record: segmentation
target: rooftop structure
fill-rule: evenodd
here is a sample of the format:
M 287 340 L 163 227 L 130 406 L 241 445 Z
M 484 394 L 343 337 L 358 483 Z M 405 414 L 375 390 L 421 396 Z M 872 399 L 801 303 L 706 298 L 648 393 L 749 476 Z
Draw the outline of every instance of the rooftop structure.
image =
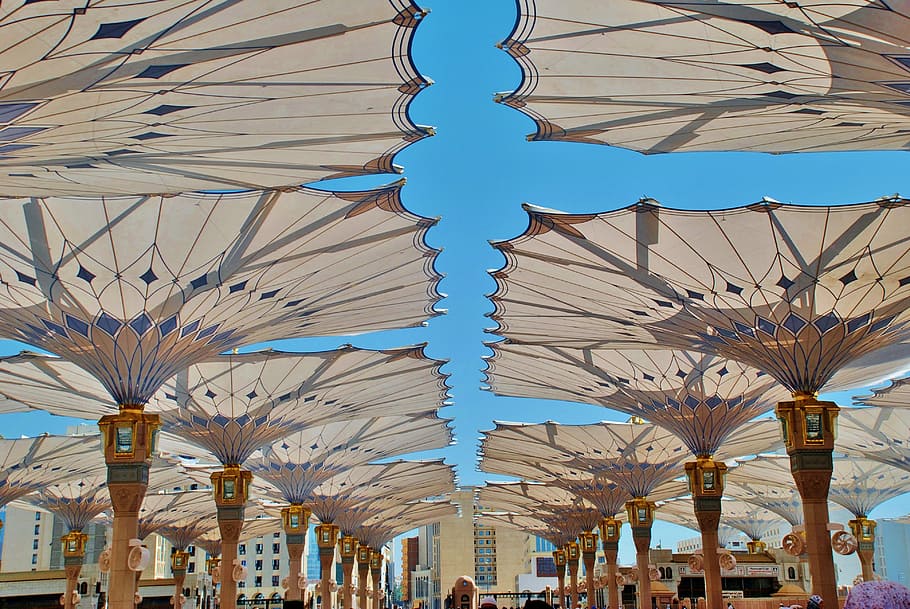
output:
M 692 2 L 631 0 L 595 5 L 577 0 L 518 0 L 519 14 L 510 36 L 500 44 L 520 65 L 523 79 L 515 91 L 497 96 L 496 100 L 521 110 L 535 121 L 538 130 L 529 139 L 601 143 L 651 153 L 682 151 L 744 151 L 785 152 L 886 149 L 907 149 L 902 131 L 910 126 L 910 115 L 904 102 L 910 83 L 910 63 L 906 59 L 910 14 L 901 7 L 866 2 L 801 4 L 696 0 Z
M 530 226 L 520 237 L 495 244 L 507 260 L 505 266 L 492 274 L 499 285 L 492 297 L 498 333 L 515 342 L 581 349 L 671 349 L 694 350 L 736 360 L 770 375 L 792 393 L 793 400 L 778 402 L 777 415 L 783 425 L 794 478 L 807 510 L 805 521 L 813 586 L 822 597 L 836 597 L 836 579 L 827 522 L 827 495 L 838 405 L 816 400 L 817 392 L 861 385 L 904 368 L 910 355 L 908 293 L 903 289 L 910 274 L 910 256 L 897 225 L 910 220 L 910 207 L 897 196 L 873 202 L 835 207 L 785 205 L 768 200 L 755 205 L 719 211 L 687 211 L 660 207 L 652 199 L 611 213 L 571 215 L 529 206 Z
M 408 0 L 372 0 L 351 6 L 278 0 L 264 10 L 242 3 L 221 3 L 193 2 L 151 7 L 147 2 L 95 4 L 72 11 L 34 2 L 5 12 L 0 23 L 6 45 L 0 123 L 4 125 L 2 187 L 5 195 L 30 196 L 176 193 L 196 190 L 261 189 L 292 186 L 328 177 L 397 171 L 392 162 L 395 152 L 432 132 L 413 123 L 407 111 L 412 97 L 430 83 L 418 73 L 410 57 L 411 40 L 424 12 Z

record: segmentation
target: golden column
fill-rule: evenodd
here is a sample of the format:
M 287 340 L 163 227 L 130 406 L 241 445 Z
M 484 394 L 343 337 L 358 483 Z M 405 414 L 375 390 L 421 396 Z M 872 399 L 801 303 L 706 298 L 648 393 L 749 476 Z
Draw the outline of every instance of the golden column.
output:
M 237 557 L 237 548 L 244 520 L 245 505 L 249 495 L 249 485 L 252 479 L 252 473 L 242 469 L 237 465 L 225 465 L 222 471 L 212 473 L 211 477 L 222 546 L 220 609 L 236 609 L 237 582 L 243 579 L 244 570 Z
M 704 560 L 704 576 L 707 607 L 724 607 L 722 588 L 721 572 L 718 553 L 719 545 L 718 529 L 722 511 L 721 502 L 724 486 L 724 477 L 727 467 L 723 462 L 716 462 L 709 456 L 698 456 L 696 461 L 685 463 L 685 469 L 689 482 L 689 489 L 692 495 L 695 515 L 699 525 L 702 541 Z
M 158 415 L 144 413 L 141 406 L 122 405 L 118 414 L 103 416 L 98 423 L 104 444 L 104 452 L 107 469 L 107 481 L 114 515 L 111 545 L 111 563 L 108 596 L 110 609 L 134 609 L 135 576 L 128 564 L 130 549 L 129 541 L 137 537 L 139 512 L 147 489 L 149 472 L 160 422 Z
M 75 597 L 77 592 L 78 580 L 84 561 L 85 551 L 88 536 L 80 531 L 71 531 L 60 538 L 63 545 L 64 567 L 66 578 L 66 587 L 63 604 L 65 609 L 72 609 L 76 606 Z
M 381 551 L 371 550 L 370 566 L 370 570 L 372 578 L 374 596 L 373 609 L 381 609 L 383 598 L 383 592 L 381 584 L 381 579 L 383 563 L 383 558 Z
M 840 408 L 833 402 L 818 401 L 813 394 L 795 393 L 793 400 L 777 403 L 776 414 L 781 423 L 783 435 L 790 458 L 792 474 L 802 500 L 808 556 L 813 593 L 818 594 L 829 604 L 836 605 L 837 593 L 836 577 L 829 531 L 828 497 L 833 467 L 833 454 L 837 416 Z
M 565 546 L 567 558 L 567 562 L 570 575 L 570 583 L 571 609 L 574 609 L 579 606 L 578 576 L 580 553 L 580 548 L 577 541 L 570 541 Z
M 653 513 L 656 508 L 655 504 L 642 497 L 637 497 L 626 503 L 629 520 L 632 530 L 632 535 L 636 550 L 636 558 L 638 574 L 638 592 L 639 596 L 638 603 L 640 609 L 652 609 L 652 604 L 649 573 L 650 569 L 650 557 L 651 527 L 653 523 Z
M 578 536 L 580 548 L 582 553 L 582 560 L 586 570 L 585 576 L 586 582 L 587 606 L 592 608 L 596 603 L 594 573 L 598 538 L 597 533 L 593 532 L 583 532 Z
M 281 510 L 282 523 L 285 534 L 289 558 L 289 568 L 288 583 L 286 595 L 287 600 L 301 600 L 300 580 L 302 572 L 302 559 L 305 548 L 306 539 L 311 511 L 301 504 L 293 504 Z
M 617 565 L 618 550 L 621 528 L 621 522 L 613 517 L 609 517 L 602 520 L 600 527 L 601 531 L 601 542 L 604 550 L 607 567 L 607 572 L 608 604 L 609 609 L 617 609 L 620 605 L 620 600 L 619 587 L 617 583 L 618 570 Z
M 175 584 L 175 591 L 172 600 L 172 606 L 177 609 L 183 606 L 180 600 L 183 595 L 183 586 L 186 575 L 188 562 L 190 557 L 188 552 L 180 550 L 176 550 L 172 555 L 171 560 L 171 566 Z
M 875 534 L 876 522 L 865 517 L 861 517 L 856 519 L 850 520 L 848 524 L 853 535 L 856 539 L 858 544 L 857 550 L 857 554 L 860 560 L 862 568 L 862 576 L 864 581 L 874 581 L 874 571 L 873 567 Z
M 339 530 L 339 526 L 329 523 L 321 523 L 315 527 L 317 543 L 319 550 L 319 554 L 321 574 L 321 585 L 322 609 L 334 609 L 333 595 L 331 588 L 331 584 L 333 580 L 332 567 L 334 562 L 335 548 L 338 542 Z
M 341 557 L 343 578 L 342 587 L 342 605 L 343 609 L 353 609 L 353 573 L 355 560 L 358 548 L 358 543 L 357 539 L 349 535 L 343 535 L 339 541 L 339 552 Z
M 367 545 L 360 543 L 357 549 L 358 579 L 358 596 L 359 598 L 358 609 L 367 609 L 368 604 L 367 597 L 367 581 L 369 577 L 370 565 L 370 561 L 372 552 L 371 548 Z
M 553 552 L 554 561 L 557 573 L 557 586 L 559 598 L 558 606 L 564 608 L 566 601 L 565 579 L 567 563 L 567 554 L 565 549 L 559 549 Z

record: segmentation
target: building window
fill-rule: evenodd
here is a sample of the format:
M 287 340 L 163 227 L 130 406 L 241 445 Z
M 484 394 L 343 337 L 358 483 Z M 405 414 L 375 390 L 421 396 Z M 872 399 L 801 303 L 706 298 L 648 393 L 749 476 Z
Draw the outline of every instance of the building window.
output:
M 196 562 L 192 561 L 188 563 L 187 573 L 195 573 L 195 563 Z
M 246 582 L 244 581 L 241 581 L 237 582 L 237 587 L 240 588 L 245 588 L 246 586 Z
M 280 554 L 281 548 L 280 543 L 273 543 L 272 546 L 272 553 L 275 554 Z
M 191 545 L 187 547 L 187 553 L 191 556 L 195 556 L 195 546 Z
M 263 566 L 263 562 L 260 558 L 255 561 L 255 570 L 258 571 L 262 571 Z
M 39 543 L 38 539 L 34 539 L 33 542 L 33 550 L 38 550 L 39 544 Z
M 256 575 L 254 581 L 254 586 L 258 588 L 262 588 L 262 576 L 260 575 Z
M 41 519 L 41 514 L 40 512 L 36 512 L 35 515 L 35 519 L 36 521 L 40 521 Z
M 674 575 L 673 574 L 672 567 L 666 567 L 665 571 L 666 573 L 666 578 L 669 579 L 673 579 Z
M 788 575 L 788 579 L 793 580 L 797 579 L 796 578 L 796 571 L 794 567 L 788 567 L 788 572 L 787 570 Z
M 275 571 L 279 571 L 280 569 L 280 560 L 278 559 L 273 559 L 272 564 L 272 570 Z
M 33 554 L 32 556 L 31 563 L 32 565 L 36 565 L 37 563 L 38 558 L 37 554 Z
M 34 525 L 34 535 L 36 535 L 36 536 L 40 534 L 40 526 L 41 525 L 38 524 Z
M 263 544 L 261 543 L 257 543 L 256 546 L 256 553 L 257 555 L 261 555 L 263 552 Z
M 277 539 L 280 538 L 280 532 L 277 532 L 273 533 L 273 538 Z
M 245 555 L 246 553 L 246 545 L 244 544 L 239 544 L 238 547 L 238 555 Z
M 279 578 L 281 577 L 278 575 L 272 575 L 271 579 L 271 583 L 272 587 L 278 587 L 280 583 Z

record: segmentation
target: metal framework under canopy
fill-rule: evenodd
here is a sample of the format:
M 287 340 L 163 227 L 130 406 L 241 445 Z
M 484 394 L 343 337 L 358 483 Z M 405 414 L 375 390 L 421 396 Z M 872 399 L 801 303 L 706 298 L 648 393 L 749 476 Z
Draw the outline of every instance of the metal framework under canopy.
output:
M 906 367 L 910 357 L 910 255 L 903 227 L 910 225 L 910 207 L 904 199 L 892 197 L 873 202 L 840 206 L 798 206 L 769 202 L 719 211 L 665 209 L 648 200 L 610 213 L 575 215 L 528 207 L 530 227 L 517 238 L 495 244 L 507 260 L 504 268 L 492 273 L 498 287 L 492 298 L 498 329 L 490 330 L 516 342 L 583 349 L 682 349 L 709 353 L 740 362 L 767 373 L 792 392 L 812 393 L 861 386 Z
M 61 520 L 68 531 L 81 531 L 98 515 L 111 508 L 111 501 L 107 486 L 107 471 L 99 450 L 96 468 L 93 472 L 72 479 L 44 485 L 33 494 L 26 496 L 27 500 L 34 505 L 52 513 Z
M 854 398 L 855 404 L 859 406 L 899 408 L 910 408 L 910 377 L 901 377 L 903 378 L 891 379 L 888 385 L 881 389 L 874 389 L 871 395 L 858 396 Z
M 582 0 L 517 0 L 518 17 L 511 35 L 499 45 L 519 63 L 523 78 L 517 89 L 495 99 L 527 114 L 537 125 L 531 139 L 609 144 L 648 153 L 683 151 L 746 151 L 781 152 L 908 149 L 910 122 L 910 58 L 910 12 L 905 5 L 864 0 L 803 2 L 630 0 L 593 3 Z
M 789 393 L 770 376 L 740 363 L 713 355 L 689 351 L 653 350 L 574 349 L 549 345 L 525 345 L 503 341 L 487 345 L 495 352 L 487 360 L 487 382 L 497 395 L 558 399 L 595 404 L 647 419 L 678 435 L 693 455 L 708 456 L 718 451 L 728 436 L 752 419 L 772 409 L 775 403 L 788 397 Z M 769 449 L 758 445 L 759 450 Z
M 247 460 L 245 467 L 253 472 L 254 476 L 267 482 L 279 491 L 284 501 L 291 503 L 307 503 L 317 487 L 353 467 L 380 459 L 407 453 L 442 448 L 452 443 L 452 433 L 445 420 L 438 418 L 431 404 L 430 409 L 403 414 L 336 422 L 310 427 L 263 448 L 260 453 Z
M 0 239 L 7 247 L 0 254 L 0 335 L 52 351 L 96 376 L 118 404 L 144 404 L 160 385 L 191 364 L 238 346 L 283 338 L 348 334 L 418 325 L 434 313 L 438 275 L 433 268 L 436 252 L 425 244 L 424 235 L 433 222 L 406 211 L 400 203 L 400 184 L 371 191 L 338 194 L 297 188 L 293 191 L 100 199 L 11 199 L 0 201 Z
M 406 504 L 400 504 L 373 516 L 351 532 L 361 542 L 374 549 L 378 549 L 398 535 L 425 524 L 438 521 L 443 518 L 451 517 L 459 515 L 459 509 L 457 505 L 446 500 L 424 501 Z
M 342 176 L 400 171 L 392 162 L 395 152 L 433 132 L 412 122 L 407 109 L 413 97 L 431 82 L 419 75 L 410 56 L 411 39 L 425 12 L 409 0 L 364 0 L 353 6 L 344 2 L 272 0 L 267 5 L 223 0 L 173 0 L 157 2 L 103 0 L 80 4 L 18 2 L 0 11 L 0 52 L 3 68 L 0 78 L 0 192 L 7 196 L 146 194 L 212 190 L 265 189 Z
M 829 500 L 840 505 L 852 513 L 856 518 L 867 517 L 877 507 L 886 501 L 910 492 L 910 470 L 897 468 L 891 465 L 852 456 L 835 459 L 829 494 Z
M 538 536 L 549 541 L 559 549 L 567 543 L 576 539 L 577 534 L 558 528 L 540 519 L 539 515 L 498 511 L 500 512 L 483 512 L 475 518 L 475 522 L 483 526 L 490 526 L 497 527 L 501 526 Z
M 799 493 L 792 481 L 788 457 L 779 455 L 764 455 L 759 458 L 737 464 L 736 467 L 728 469 L 725 478 L 724 496 L 736 498 L 767 509 L 783 518 L 792 526 L 802 525 L 804 517 L 802 503 Z
M 515 512 L 534 515 L 542 521 L 554 524 L 561 523 L 561 528 L 578 533 L 595 529 L 603 518 L 599 509 L 582 498 L 561 488 L 545 484 L 522 482 L 489 482 L 477 492 L 477 504 L 484 510 Z
M 781 523 L 780 516 L 765 508 L 737 499 L 723 500 L 722 509 L 722 523 L 738 530 L 745 534 L 751 541 L 760 541 L 777 525 Z

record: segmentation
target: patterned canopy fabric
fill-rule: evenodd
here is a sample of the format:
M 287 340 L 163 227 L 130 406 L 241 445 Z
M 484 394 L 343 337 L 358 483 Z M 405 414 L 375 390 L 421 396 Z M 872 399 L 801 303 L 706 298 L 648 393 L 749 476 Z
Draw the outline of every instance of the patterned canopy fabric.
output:
M 556 528 L 576 533 L 593 530 L 598 526 L 602 518 L 600 510 L 590 503 L 566 490 L 549 484 L 523 482 L 489 482 L 478 490 L 478 505 L 487 510 L 513 512 L 532 516 Z
M 62 2 L 16 1 L 3 3 L 0 20 L 0 196 L 130 195 L 174 193 L 203 190 L 257 190 L 293 186 L 324 178 L 399 171 L 392 161 L 397 151 L 433 132 L 414 124 L 408 114 L 409 102 L 430 82 L 418 73 L 410 57 L 410 42 L 425 12 L 408 0 L 363 0 L 354 5 L 345 2 L 276 0 L 267 3 L 198 0 Z
M 557 399 L 595 404 L 644 418 L 678 435 L 695 456 L 711 456 L 717 451 L 729 435 L 752 419 L 772 409 L 776 402 L 789 396 L 786 390 L 768 375 L 732 360 L 690 351 L 642 350 L 574 349 L 548 345 L 522 345 L 505 341 L 488 344 L 495 354 L 487 359 L 487 381 L 495 393 L 505 395 Z M 756 450 L 770 450 L 770 445 L 760 446 Z
M 793 526 L 802 525 L 804 517 L 799 491 L 793 486 L 788 457 L 780 455 L 763 455 L 758 458 L 740 463 L 735 467 L 728 470 L 725 479 L 725 495 L 765 508 L 778 515 Z
M 367 464 L 354 467 L 334 477 L 316 488 L 308 505 L 320 521 L 338 525 L 343 533 L 349 533 L 371 518 L 394 506 L 452 493 L 455 489 L 455 475 L 453 467 L 438 460 L 426 461 L 396 461 L 384 464 Z
M 876 202 L 835 207 L 786 205 L 768 202 L 715 212 L 663 208 L 650 201 L 608 213 L 574 215 L 527 207 L 531 225 L 520 237 L 495 244 L 507 259 L 504 268 L 492 273 L 499 287 L 492 297 L 498 329 L 492 330 L 516 342 L 587 349 L 668 348 L 700 351 L 739 361 L 772 376 L 790 391 L 810 393 L 859 386 L 902 369 L 910 359 L 910 250 L 906 248 L 904 226 L 910 225 L 910 208 L 903 199 L 888 198 Z
M 101 453 L 100 436 L 57 436 L 43 435 L 34 438 L 0 439 L 0 507 L 33 492 L 41 490 L 53 484 L 60 483 L 92 473 L 97 464 L 97 458 Z
M 793 2 L 689 0 L 618 0 L 593 4 L 586 0 L 517 0 L 519 13 L 514 30 L 500 46 L 519 63 L 523 79 L 515 91 L 498 95 L 496 100 L 522 111 L 535 121 L 537 130 L 529 139 L 607 144 L 649 153 L 684 151 L 758 151 L 770 153 L 851 150 L 906 150 L 910 145 L 910 56 L 910 12 L 905 5 L 864 0 Z
M 44 486 L 35 493 L 26 497 L 28 501 L 40 508 L 50 511 L 55 517 L 59 517 L 68 531 L 81 531 L 97 516 L 111 507 L 111 502 L 107 487 L 107 472 L 99 449 L 95 472 L 78 477 Z
M 863 457 L 910 471 L 910 409 L 900 408 L 842 408 L 838 418 L 838 428 L 837 449 L 851 455 Z
M 892 379 L 886 387 L 879 389 L 874 389 L 871 395 L 858 396 L 854 398 L 855 403 L 860 406 L 904 408 L 910 408 L 910 377 L 904 377 L 902 378 Z
M 0 199 L 0 239 L 6 246 L 0 256 L 0 335 L 51 350 L 96 376 L 119 405 L 144 404 L 162 383 L 195 362 L 240 345 L 284 338 L 355 333 L 416 325 L 433 315 L 439 277 L 433 267 L 436 252 L 425 244 L 424 235 L 433 222 L 407 212 L 399 201 L 400 184 L 372 191 L 336 194 L 304 189 L 287 192 L 102 199 Z
M 399 504 L 373 516 L 361 525 L 353 530 L 352 534 L 361 542 L 374 549 L 378 549 L 398 535 L 425 524 L 439 521 L 440 519 L 459 515 L 459 509 L 457 505 L 450 502 L 446 499 Z
M 310 426 L 267 446 L 246 462 L 246 468 L 277 490 L 284 501 L 291 503 L 308 503 L 318 487 L 358 465 L 401 454 L 442 448 L 452 443 L 452 433 L 445 420 L 439 418 L 430 400 L 423 403 L 424 411 L 414 407 L 408 414 L 393 414 L 389 412 L 383 416 L 355 419 Z
M 871 512 L 881 504 L 910 491 L 910 470 L 897 468 L 891 465 L 851 456 L 834 460 L 834 467 L 828 499 L 840 505 L 857 517 L 868 517 Z

